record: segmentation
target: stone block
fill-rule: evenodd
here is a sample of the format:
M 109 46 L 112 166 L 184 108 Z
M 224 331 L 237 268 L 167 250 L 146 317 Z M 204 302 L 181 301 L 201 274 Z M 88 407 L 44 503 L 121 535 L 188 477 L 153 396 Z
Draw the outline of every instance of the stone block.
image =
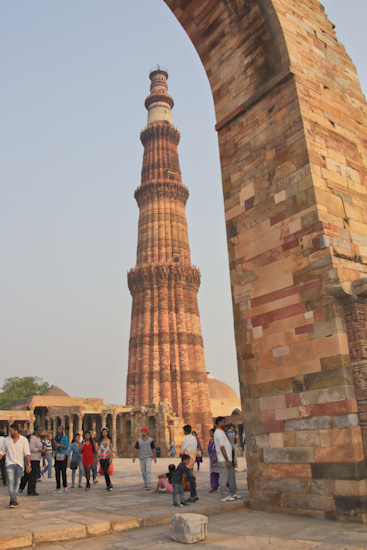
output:
M 335 511 L 335 503 L 333 497 L 307 494 L 309 495 L 284 494 L 282 497 L 282 504 L 284 507 L 299 508 L 297 509 L 303 508 L 307 509 L 320 510 L 330 512 Z
M 348 399 L 355 399 L 355 392 L 354 385 L 341 385 L 337 386 L 304 392 L 300 393 L 300 400 L 302 405 L 312 405 L 322 403 L 326 403 Z
M 208 530 L 208 516 L 191 513 L 186 514 L 174 514 L 171 519 L 170 524 L 170 535 L 173 540 L 186 544 L 192 544 L 206 539 Z
M 293 478 L 289 479 L 260 479 L 256 481 L 256 490 L 263 491 L 283 493 L 304 494 L 305 490 L 304 484 L 302 479 Z
M 283 433 L 284 447 L 313 447 L 322 445 L 324 442 L 324 431 L 299 431 L 301 432 L 294 431 Z M 329 443 L 328 438 L 327 439 L 327 443 Z
M 354 514 L 363 514 L 367 513 L 367 496 L 366 495 L 362 496 L 335 496 L 335 503 L 337 511 L 343 513 L 351 513 L 352 509 L 354 512 Z
M 86 526 L 82 525 L 73 525 L 70 523 L 64 525 L 60 524 L 57 529 L 52 529 L 48 531 L 42 531 L 34 532 L 33 537 L 33 543 L 36 544 L 59 541 L 66 541 L 68 540 L 85 538 L 87 534 Z
M 256 442 L 256 446 L 259 448 L 263 448 L 268 447 L 270 446 L 269 439 L 269 435 L 263 434 L 261 434 L 255 437 Z
M 311 464 L 268 464 L 268 476 L 274 478 L 311 478 Z
M 314 447 L 315 458 L 315 462 L 319 462 L 323 463 L 328 462 L 332 463 L 336 461 L 336 460 L 346 462 L 356 462 L 361 461 L 364 457 L 364 453 L 363 446 L 361 441 L 359 445 L 355 444 L 333 445 L 329 447 Z
M 99 536 L 104 535 L 110 532 L 111 530 L 111 523 L 108 521 L 104 521 L 106 522 L 93 523 L 86 526 L 87 530 L 87 535 L 94 536 Z
M 338 462 L 340 463 L 314 463 L 310 465 L 313 479 L 320 479 L 359 480 L 364 480 L 367 476 L 367 466 L 365 460 L 354 463 Z
M 121 532 L 127 530 L 141 527 L 142 523 L 142 519 L 136 517 L 124 516 L 123 518 L 111 521 L 111 523 L 113 531 L 117 532 Z
M 308 391 L 334 387 L 334 386 L 349 385 L 354 385 L 353 373 L 349 365 L 350 361 L 349 356 L 334 356 L 321 358 L 320 360 L 322 372 L 314 373 L 305 377 L 305 386 Z
M 10 537 L 0 537 L 0 550 L 7 550 L 18 549 L 27 547 L 28 548 L 32 548 L 32 535 L 30 532 L 29 534 L 9 536 Z
M 299 407 L 300 417 L 315 417 L 320 416 L 324 417 L 330 415 L 343 415 L 357 412 L 357 404 L 354 398 L 353 400 L 348 400 L 325 403 L 321 403 L 314 405 L 303 406 Z
M 264 463 L 296 463 L 301 464 L 314 462 L 314 453 L 313 448 L 303 447 L 299 447 L 295 448 L 290 447 L 290 448 L 263 448 Z
M 285 399 L 285 395 L 277 395 L 273 396 L 265 397 L 260 397 L 259 402 L 261 411 L 278 409 L 282 409 L 286 407 Z
M 334 494 L 335 482 L 334 480 L 324 480 L 318 479 L 316 480 L 309 480 L 308 492 L 312 494 L 324 496 L 328 496 Z
M 281 420 L 294 419 L 299 418 L 299 408 L 297 407 L 291 407 L 293 408 L 288 408 L 275 410 L 275 420 Z
M 285 432 L 296 430 L 314 430 L 331 429 L 333 425 L 333 418 L 330 416 L 321 416 L 317 417 L 306 418 L 295 420 L 285 420 Z
M 354 496 L 367 495 L 367 480 L 365 479 L 361 481 L 351 480 L 335 480 L 335 487 L 334 494 L 340 496 Z
M 282 447 L 284 446 L 283 441 L 283 433 L 270 433 L 269 436 L 269 441 L 270 445 L 267 446 L 274 447 Z

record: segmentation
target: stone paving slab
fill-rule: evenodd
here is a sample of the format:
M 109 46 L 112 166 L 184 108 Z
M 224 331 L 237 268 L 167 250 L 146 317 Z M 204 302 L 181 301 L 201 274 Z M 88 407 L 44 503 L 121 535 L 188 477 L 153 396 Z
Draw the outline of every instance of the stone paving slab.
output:
M 52 494 L 53 483 L 47 480 L 37 485 L 39 497 L 20 496 L 21 507 L 17 509 L 8 509 L 9 499 L 5 488 L 0 487 L 0 550 L 17 549 L 30 550 L 36 548 L 54 550 L 138 550 L 154 547 L 167 550 L 174 550 L 183 545 L 170 539 L 168 525 L 172 514 L 177 513 L 177 509 L 172 507 L 172 496 L 167 494 L 158 494 L 142 490 L 139 464 L 127 459 L 116 459 L 113 480 L 115 489 L 110 493 L 106 492 L 103 478 L 88 492 L 78 489 L 60 494 Z M 246 508 L 243 501 L 221 503 L 219 494 L 209 492 L 209 467 L 206 459 L 197 476 L 198 493 L 200 500 L 183 511 L 206 514 L 209 518 L 208 539 L 199 543 L 211 550 L 243 549 L 252 550 L 367 550 L 367 525 L 327 521 L 308 517 L 252 511 Z M 153 480 L 167 469 L 171 459 L 159 459 L 157 465 L 153 465 Z M 246 473 L 240 472 L 237 476 L 239 491 L 246 499 L 247 493 Z M 244 464 L 239 460 L 239 470 Z
M 37 483 L 38 497 L 29 497 L 24 494 L 19 496 L 20 508 L 10 509 L 7 488 L 0 487 L 0 550 L 6 550 L 16 548 L 26 548 L 31 545 L 52 544 L 53 549 L 56 542 L 75 540 L 105 535 L 109 533 L 119 533 L 140 527 L 145 528 L 169 523 L 171 516 L 178 511 L 172 507 L 172 496 L 168 494 L 156 493 L 142 489 L 142 481 L 139 462 L 133 463 L 131 459 L 116 459 L 114 462 L 113 491 L 109 492 L 105 490 L 104 477 L 99 476 L 99 483 L 92 486 L 90 491 L 77 488 L 61 493 L 52 493 L 56 482 L 45 478 L 41 483 Z M 209 466 L 208 459 L 204 459 L 200 472 L 195 472 L 200 500 L 189 507 L 194 512 L 209 515 L 221 513 L 224 509 L 231 510 L 243 508 L 245 499 L 227 503 L 221 503 L 219 493 L 209 493 Z M 152 485 L 156 485 L 158 474 L 165 473 L 172 462 L 178 464 L 180 460 L 160 458 L 152 470 Z M 246 473 L 238 473 L 238 488 L 245 498 L 247 493 Z M 243 470 L 243 459 L 239 459 L 240 464 Z M 70 470 L 68 470 L 69 485 L 71 478 Z
M 233 513 L 227 513 L 209 517 L 208 538 L 200 542 L 198 548 L 205 547 L 209 550 L 225 550 L 232 549 L 245 550 L 308 550 L 365 550 L 367 546 L 367 527 L 354 524 L 351 529 L 346 528 L 346 524 L 325 521 L 307 517 L 295 519 L 286 515 L 249 511 L 244 508 Z M 98 538 L 59 543 L 50 547 L 54 550 L 138 550 L 158 547 L 163 550 L 176 550 L 183 545 L 170 539 L 168 525 L 132 530 L 119 535 L 113 534 Z M 311 540 L 301 537 L 288 538 L 287 534 L 282 534 L 282 528 L 290 525 L 300 533 L 308 528 L 319 533 L 319 540 Z M 365 540 L 359 545 L 350 540 L 343 543 L 342 536 L 354 533 L 365 535 Z M 276 523 L 279 527 L 278 536 L 272 536 L 271 531 Z M 334 532 L 325 531 L 325 526 L 334 526 Z

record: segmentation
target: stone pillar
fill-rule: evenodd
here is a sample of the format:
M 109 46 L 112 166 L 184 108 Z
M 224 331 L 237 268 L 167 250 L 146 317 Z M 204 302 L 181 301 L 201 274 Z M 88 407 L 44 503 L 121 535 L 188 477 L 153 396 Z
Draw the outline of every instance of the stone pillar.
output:
M 51 429 L 51 420 L 49 416 L 46 416 L 45 420 L 46 426 L 46 431 L 50 431 Z
M 33 415 L 29 421 L 29 433 L 32 434 L 33 434 L 34 430 L 35 417 Z
M 55 417 L 53 418 L 52 431 L 52 437 L 54 438 L 56 437 L 57 427 L 57 417 Z
M 101 428 L 106 427 L 106 421 L 107 415 L 106 413 L 102 413 L 100 414 L 101 424 Z
M 41 426 L 43 429 L 47 429 L 46 426 L 46 413 L 45 409 L 42 408 L 41 411 Z
M 92 428 L 91 428 L 94 433 L 94 436 L 96 436 L 96 420 L 94 416 L 93 415 L 91 422 Z
M 112 432 L 111 434 L 113 447 L 116 453 L 117 451 L 117 415 L 113 414 L 112 416 L 111 414 L 112 424 Z
M 77 430 L 78 432 L 81 436 L 82 438 L 83 432 L 83 415 L 79 413 L 78 416 L 78 420 L 77 418 L 78 425 Z
M 341 300 L 344 306 L 345 318 L 349 347 L 349 355 L 354 379 L 355 395 L 357 403 L 358 413 L 358 420 L 362 433 L 365 457 L 367 458 L 367 277 L 348 283 L 329 285 L 327 288 L 332 295 Z
M 74 436 L 74 432 L 73 415 L 69 415 L 68 417 L 69 423 L 69 442 L 70 444 Z

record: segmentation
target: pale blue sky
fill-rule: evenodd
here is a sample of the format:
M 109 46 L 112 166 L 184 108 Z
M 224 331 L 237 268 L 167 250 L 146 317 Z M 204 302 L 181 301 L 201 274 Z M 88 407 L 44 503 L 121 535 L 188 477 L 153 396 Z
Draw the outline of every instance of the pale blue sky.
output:
M 139 186 L 143 151 L 139 136 L 146 123 L 144 100 L 149 92 L 149 69 L 158 63 L 167 68 L 169 91 L 174 98 L 173 121 L 181 133 L 179 152 L 183 181 L 190 189 L 187 213 L 192 261 L 203 273 L 199 301 L 208 371 L 238 390 L 220 169 L 213 103 L 204 69 L 189 39 L 162 0 L 66 0 L 55 2 L 48 0 L 0 0 L 0 181 L 1 191 L 0 214 L 0 384 L 9 376 L 37 375 L 74 396 L 103 397 L 107 403 L 124 403 L 131 307 L 131 298 L 127 287 L 126 272 L 135 265 L 136 253 L 138 208 L 132 193 Z M 367 88 L 365 21 L 367 17 L 367 3 L 363 0 L 324 0 L 324 5 L 341 40 L 357 66 L 364 92 Z

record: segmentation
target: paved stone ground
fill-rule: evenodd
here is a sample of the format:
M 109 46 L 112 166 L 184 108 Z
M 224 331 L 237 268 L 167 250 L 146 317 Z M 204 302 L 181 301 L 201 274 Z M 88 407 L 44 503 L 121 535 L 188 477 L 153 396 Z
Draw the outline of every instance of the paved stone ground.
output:
M 53 494 L 54 480 L 46 480 L 37 484 L 38 497 L 19 496 L 21 506 L 17 509 L 8 509 L 9 500 L 6 488 L 0 487 L 0 550 L 15 548 L 48 548 L 54 550 L 142 549 L 158 545 L 166 549 L 183 546 L 169 539 L 169 519 L 178 510 L 173 508 L 171 495 L 143 491 L 139 465 L 127 459 L 115 459 L 114 490 L 109 494 L 105 489 L 104 478 L 99 477 L 99 483 L 88 492 L 83 489 L 70 489 L 69 493 Z M 283 550 L 294 549 L 347 550 L 367 549 L 367 526 L 326 521 L 303 517 L 253 512 L 246 509 L 241 501 L 221 503 L 219 494 L 209 494 L 209 474 L 208 459 L 204 457 L 204 463 L 197 476 L 199 502 L 179 511 L 202 513 L 209 516 L 209 538 L 199 544 L 215 550 L 233 548 L 241 548 L 261 550 L 269 548 Z M 238 487 L 245 500 L 247 496 L 246 474 L 242 472 L 244 459 L 239 459 Z M 179 460 L 158 459 L 158 464 L 153 466 L 153 479 L 156 483 L 157 474 L 166 472 L 168 464 Z

